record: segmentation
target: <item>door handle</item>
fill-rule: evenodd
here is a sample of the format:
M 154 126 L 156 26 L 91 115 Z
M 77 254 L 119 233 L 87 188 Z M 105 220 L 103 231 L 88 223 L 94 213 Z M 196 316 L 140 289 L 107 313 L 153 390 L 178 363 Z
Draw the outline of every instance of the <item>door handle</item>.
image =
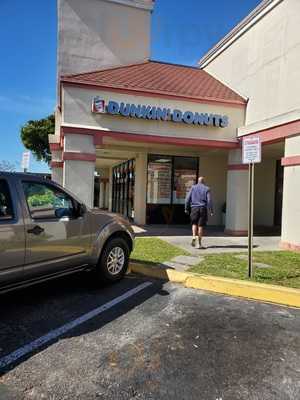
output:
M 28 229 L 27 232 L 31 234 L 38 235 L 40 235 L 43 231 L 44 233 L 44 229 L 37 225 L 35 226 L 31 229 Z

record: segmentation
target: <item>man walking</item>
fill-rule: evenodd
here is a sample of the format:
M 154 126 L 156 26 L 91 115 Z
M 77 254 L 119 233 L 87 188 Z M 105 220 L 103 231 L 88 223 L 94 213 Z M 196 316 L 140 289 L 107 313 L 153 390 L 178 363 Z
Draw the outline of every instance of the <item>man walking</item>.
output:
M 204 232 L 204 228 L 207 224 L 208 212 L 209 211 L 211 216 L 213 216 L 213 210 L 212 199 L 211 195 L 210 188 L 204 184 L 204 177 L 199 177 L 198 184 L 193 185 L 191 189 L 186 198 L 185 205 L 185 211 L 188 215 L 190 212 L 190 216 L 192 227 L 192 232 L 193 236 L 191 245 L 199 249 L 205 249 L 202 245 L 202 239 Z

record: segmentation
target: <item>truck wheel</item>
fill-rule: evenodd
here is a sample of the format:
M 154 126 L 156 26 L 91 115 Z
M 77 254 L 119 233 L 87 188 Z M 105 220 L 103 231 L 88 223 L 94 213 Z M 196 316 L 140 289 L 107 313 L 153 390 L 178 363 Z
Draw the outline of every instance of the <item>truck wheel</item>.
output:
M 97 274 L 102 281 L 111 282 L 117 281 L 121 279 L 125 274 L 128 268 L 129 260 L 129 248 L 127 242 L 122 238 L 115 237 L 115 238 L 109 240 L 102 252 L 99 262 L 97 270 Z

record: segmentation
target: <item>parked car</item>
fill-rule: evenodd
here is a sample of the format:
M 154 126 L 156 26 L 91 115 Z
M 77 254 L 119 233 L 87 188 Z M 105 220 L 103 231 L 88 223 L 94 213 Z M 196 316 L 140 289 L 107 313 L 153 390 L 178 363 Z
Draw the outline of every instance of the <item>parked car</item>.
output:
M 121 279 L 125 274 L 128 267 L 130 253 L 133 249 L 134 237 L 130 224 L 120 216 L 99 210 L 89 209 L 73 195 L 56 183 L 30 174 L 0 172 L 0 291 L 6 291 L 82 270 L 92 270 L 99 280 L 112 282 Z

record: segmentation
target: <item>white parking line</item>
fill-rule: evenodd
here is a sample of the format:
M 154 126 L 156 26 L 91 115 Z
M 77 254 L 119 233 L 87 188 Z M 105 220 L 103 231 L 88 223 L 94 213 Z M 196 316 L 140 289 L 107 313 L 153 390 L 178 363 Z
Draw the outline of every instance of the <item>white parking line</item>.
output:
M 139 292 L 152 285 L 152 282 L 145 282 L 130 290 L 116 298 L 70 322 L 58 328 L 51 331 L 28 344 L 1 358 L 0 359 L 0 369 L 6 367 L 27 354 L 28 354 L 42 346 L 48 342 L 53 340 L 64 334 L 70 330 L 97 316 L 107 310 L 111 308 L 125 300 L 133 296 Z

